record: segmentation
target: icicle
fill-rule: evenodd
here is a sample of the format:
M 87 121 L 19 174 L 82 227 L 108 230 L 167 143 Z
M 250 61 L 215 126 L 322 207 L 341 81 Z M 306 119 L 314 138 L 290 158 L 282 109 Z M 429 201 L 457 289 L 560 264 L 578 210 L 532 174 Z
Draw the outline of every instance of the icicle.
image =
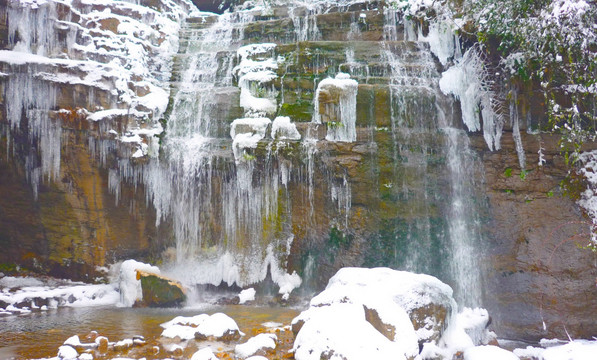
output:
M 319 83 L 314 97 L 314 114 L 312 122 L 318 124 L 322 122 L 322 116 L 324 114 L 328 129 L 326 140 L 335 141 L 352 142 L 356 140 L 356 99 L 358 88 L 358 83 L 347 74 L 340 73 L 334 78 L 326 78 Z M 324 109 L 319 108 L 321 102 L 324 102 Z
M 517 92 L 514 88 L 511 92 L 512 98 L 510 101 L 510 119 L 512 127 L 512 135 L 514 140 L 519 163 L 521 170 L 526 170 L 526 160 L 519 127 L 519 120 L 517 102 Z

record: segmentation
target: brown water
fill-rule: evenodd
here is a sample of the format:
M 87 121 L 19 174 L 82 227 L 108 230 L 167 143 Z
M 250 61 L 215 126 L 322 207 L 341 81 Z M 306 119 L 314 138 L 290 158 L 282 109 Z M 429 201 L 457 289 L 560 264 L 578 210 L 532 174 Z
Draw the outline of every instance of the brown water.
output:
M 218 312 L 223 312 L 234 319 L 245 336 L 238 342 L 243 343 L 250 337 L 266 330 L 262 323 L 273 322 L 289 325 L 292 319 L 300 312 L 293 308 L 232 305 L 230 306 L 209 306 L 191 309 L 145 309 L 106 307 L 64 308 L 16 316 L 0 317 L 0 359 L 33 359 L 56 356 L 59 347 L 65 340 L 73 335 L 79 335 L 84 343 L 83 336 L 94 330 L 112 341 L 116 341 L 142 334 L 149 343 L 156 342 L 163 329 L 159 325 L 177 316 L 191 316 L 203 313 L 212 314 Z M 232 351 L 234 344 L 217 344 L 211 344 L 214 351 Z M 279 349 L 285 352 L 291 345 L 288 338 L 291 333 L 283 333 L 279 335 L 281 342 L 286 343 L 286 349 Z M 202 345 L 190 344 L 189 351 L 184 351 L 186 355 Z M 154 358 L 173 357 L 165 353 Z M 281 357 L 281 354 L 276 354 L 275 358 Z

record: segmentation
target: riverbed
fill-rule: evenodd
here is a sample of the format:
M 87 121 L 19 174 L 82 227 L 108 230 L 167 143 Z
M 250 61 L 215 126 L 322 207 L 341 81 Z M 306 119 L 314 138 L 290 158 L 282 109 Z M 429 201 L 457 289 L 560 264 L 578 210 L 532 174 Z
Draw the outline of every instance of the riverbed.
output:
M 177 316 L 191 316 L 204 313 L 211 314 L 222 312 L 233 318 L 237 323 L 241 331 L 246 334 L 238 343 L 242 343 L 255 334 L 274 328 L 289 325 L 293 318 L 301 311 L 297 308 L 283 307 L 234 305 L 220 306 L 206 304 L 176 309 L 148 308 L 127 308 L 111 306 L 74 308 L 68 307 L 33 312 L 26 314 L 0 317 L 0 359 L 34 359 L 55 357 L 59 348 L 65 340 L 74 335 L 79 335 L 84 343 L 84 337 L 94 331 L 112 341 L 117 341 L 139 335 L 143 336 L 149 344 L 159 342 L 162 329 L 159 325 Z M 288 344 L 277 351 L 285 352 L 292 346 L 290 339 L 285 339 L 290 335 L 290 331 L 278 331 L 280 342 Z M 210 345 L 225 352 L 232 351 L 234 344 L 215 343 Z M 190 353 L 200 346 L 199 342 L 190 341 L 184 354 Z M 159 359 L 167 355 L 163 354 Z

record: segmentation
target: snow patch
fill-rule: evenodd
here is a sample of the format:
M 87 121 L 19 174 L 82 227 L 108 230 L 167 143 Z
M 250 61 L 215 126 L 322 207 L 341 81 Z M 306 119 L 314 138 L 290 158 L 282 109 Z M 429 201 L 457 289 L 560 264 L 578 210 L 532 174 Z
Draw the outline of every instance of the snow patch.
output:
M 280 116 L 275 118 L 272 125 L 271 135 L 272 139 L 281 140 L 286 140 L 284 139 L 293 140 L 300 140 L 301 136 L 296 127 L 296 124 L 292 123 L 290 118 L 285 116 Z
M 239 304 L 244 304 L 248 302 L 254 301 L 255 299 L 256 292 L 254 288 L 250 288 L 241 291 L 238 296 L 239 296 Z

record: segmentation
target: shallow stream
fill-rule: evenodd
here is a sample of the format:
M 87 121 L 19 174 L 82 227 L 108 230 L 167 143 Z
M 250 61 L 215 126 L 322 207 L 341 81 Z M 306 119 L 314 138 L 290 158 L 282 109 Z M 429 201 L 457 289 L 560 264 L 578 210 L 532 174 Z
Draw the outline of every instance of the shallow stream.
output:
M 298 308 L 235 305 L 224 306 L 200 305 L 192 307 L 175 309 L 124 308 L 111 306 L 103 307 L 60 308 L 42 312 L 34 312 L 29 314 L 0 317 L 0 359 L 33 359 L 55 357 L 59 348 L 70 336 L 79 335 L 82 342 L 86 342 L 84 336 L 92 331 L 97 331 L 100 335 L 108 337 L 111 342 L 131 338 L 136 335 L 142 335 L 149 344 L 157 342 L 163 329 L 159 325 L 178 316 L 191 316 L 203 313 L 211 314 L 222 312 L 233 318 L 237 323 L 241 331 L 247 335 L 238 342 L 243 342 L 253 335 L 266 330 L 264 323 L 272 322 L 287 326 L 300 311 Z M 231 351 L 235 344 L 215 343 L 214 350 Z M 185 356 L 197 346 L 203 347 L 197 343 L 188 345 L 189 350 L 184 352 Z M 159 354 L 155 358 L 174 357 L 171 355 Z M 278 336 L 283 341 L 288 340 Z

